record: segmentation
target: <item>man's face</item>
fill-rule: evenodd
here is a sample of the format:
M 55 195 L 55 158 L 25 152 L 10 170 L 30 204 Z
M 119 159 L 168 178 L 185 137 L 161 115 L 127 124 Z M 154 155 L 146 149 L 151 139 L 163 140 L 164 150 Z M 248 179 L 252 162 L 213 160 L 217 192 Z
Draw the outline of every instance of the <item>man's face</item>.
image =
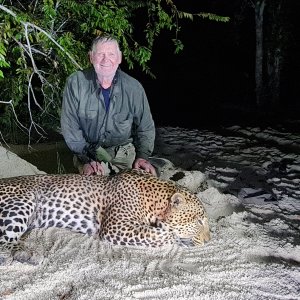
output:
M 100 44 L 97 44 L 95 50 L 90 52 L 90 60 L 94 67 L 97 74 L 97 75 L 107 77 L 113 77 L 118 67 L 121 62 L 122 57 L 117 45 L 116 42 L 112 41 L 108 41 Z

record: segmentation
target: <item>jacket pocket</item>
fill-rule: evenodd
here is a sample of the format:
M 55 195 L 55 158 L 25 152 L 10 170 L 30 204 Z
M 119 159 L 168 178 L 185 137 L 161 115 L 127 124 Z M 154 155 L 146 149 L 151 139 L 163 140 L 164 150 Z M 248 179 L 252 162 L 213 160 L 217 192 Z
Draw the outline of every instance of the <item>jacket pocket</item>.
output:
M 87 110 L 83 112 L 79 112 L 79 116 L 84 119 L 95 119 L 97 117 L 98 111 L 94 110 Z
M 133 118 L 131 114 L 127 114 L 119 113 L 113 116 L 113 135 L 115 135 L 117 137 L 128 139 L 131 135 L 131 132 L 133 120 Z

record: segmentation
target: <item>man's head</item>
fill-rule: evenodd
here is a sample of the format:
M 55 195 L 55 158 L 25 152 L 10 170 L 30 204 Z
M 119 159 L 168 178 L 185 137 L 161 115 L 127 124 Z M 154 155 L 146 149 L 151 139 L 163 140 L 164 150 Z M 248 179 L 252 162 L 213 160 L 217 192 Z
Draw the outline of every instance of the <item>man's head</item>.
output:
M 94 39 L 92 43 L 91 49 L 89 53 L 90 61 L 93 65 L 98 76 L 105 77 L 113 77 L 118 67 L 122 60 L 122 54 L 119 48 L 118 41 L 114 37 L 107 35 L 102 35 Z

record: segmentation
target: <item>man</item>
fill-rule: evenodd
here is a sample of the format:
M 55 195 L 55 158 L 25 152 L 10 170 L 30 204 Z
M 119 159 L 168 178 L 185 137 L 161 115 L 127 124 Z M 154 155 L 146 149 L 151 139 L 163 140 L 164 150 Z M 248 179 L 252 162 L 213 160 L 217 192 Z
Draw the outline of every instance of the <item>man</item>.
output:
M 116 39 L 108 35 L 98 36 L 93 42 L 89 55 L 92 68 L 74 73 L 67 80 L 64 91 L 61 118 L 61 130 L 67 145 L 74 154 L 74 163 L 80 173 L 88 175 L 97 174 L 107 175 L 128 168 L 142 169 L 156 176 L 156 170 L 148 160 L 153 151 L 155 136 L 155 128 L 148 101 L 143 87 L 137 80 L 120 70 L 119 66 L 122 60 L 122 54 Z

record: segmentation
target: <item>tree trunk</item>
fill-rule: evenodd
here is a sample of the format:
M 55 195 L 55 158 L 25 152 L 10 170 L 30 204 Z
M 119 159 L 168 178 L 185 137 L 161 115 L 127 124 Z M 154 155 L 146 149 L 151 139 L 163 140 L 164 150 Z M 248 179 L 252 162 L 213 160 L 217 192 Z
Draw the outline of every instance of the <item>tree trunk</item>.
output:
M 262 106 L 264 104 L 264 100 L 263 93 L 264 95 L 263 73 L 263 16 L 265 5 L 265 0 L 258 0 L 255 5 L 255 15 L 256 37 L 256 52 L 255 73 L 256 95 L 256 104 L 258 108 Z
M 286 34 L 284 31 L 284 25 L 281 14 L 283 14 L 282 10 L 282 6 L 283 0 L 277 0 L 272 2 L 272 5 L 270 11 L 270 16 L 269 18 L 270 22 L 269 26 L 270 26 L 268 41 L 269 40 L 268 46 L 267 67 L 267 71 L 268 79 L 267 84 L 268 94 L 272 108 L 278 109 L 280 102 L 280 96 L 281 72 L 283 60 L 284 50 L 284 46 L 286 43 Z
M 274 109 L 278 108 L 280 100 L 280 75 L 282 59 L 282 55 L 281 50 L 280 48 L 276 48 L 275 50 L 269 51 L 268 56 L 268 64 L 267 68 L 268 72 L 268 90 L 270 94 L 270 103 Z

